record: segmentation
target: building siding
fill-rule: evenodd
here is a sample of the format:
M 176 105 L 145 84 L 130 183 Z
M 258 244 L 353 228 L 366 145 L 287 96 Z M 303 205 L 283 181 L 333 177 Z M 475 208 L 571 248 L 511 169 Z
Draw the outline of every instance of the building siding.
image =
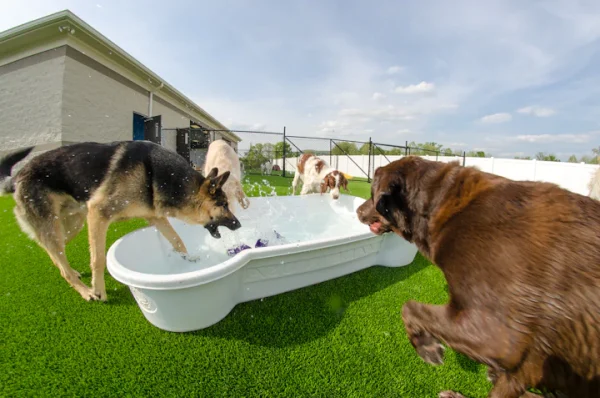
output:
M 2 125 L 0 132 L 0 147 L 3 153 L 27 146 L 42 146 L 47 148 L 61 145 L 62 101 L 62 87 L 64 75 L 65 61 L 64 51 L 50 50 L 0 67 L 0 118 Z
M 80 51 L 67 45 L 63 46 L 46 51 L 0 66 L 0 119 L 3 123 L 0 133 L 0 155 L 27 146 L 36 146 L 36 151 L 44 151 L 61 145 L 87 141 L 108 142 L 133 139 L 133 113 L 148 114 L 149 92 L 140 82 L 134 82 L 97 61 L 86 51 Z M 162 127 L 168 129 L 189 127 L 191 118 L 204 125 L 202 121 L 179 109 L 161 97 L 159 90 L 154 94 L 153 115 L 161 115 Z M 176 134 L 173 130 L 163 132 L 162 145 L 176 151 Z M 216 139 L 222 138 L 220 133 L 214 133 Z M 233 142 L 232 146 L 237 149 L 237 143 Z
M 63 140 L 73 142 L 89 141 L 108 142 L 120 140 L 131 140 L 133 136 L 133 112 L 143 115 L 148 115 L 149 92 L 143 88 L 87 58 L 80 53 L 70 49 L 65 64 L 65 71 L 63 105 Z M 189 117 L 157 102 L 157 94 L 154 94 L 153 109 L 153 116 L 161 115 L 162 127 L 189 127 Z M 165 134 L 162 141 L 163 145 L 172 150 L 176 150 L 176 137 L 172 134 Z

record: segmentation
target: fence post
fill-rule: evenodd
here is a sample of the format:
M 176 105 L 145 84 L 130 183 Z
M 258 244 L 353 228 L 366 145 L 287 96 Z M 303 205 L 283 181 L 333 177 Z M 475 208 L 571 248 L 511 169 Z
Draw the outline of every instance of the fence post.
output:
M 371 163 L 372 145 L 372 139 L 373 138 L 369 137 L 369 143 L 368 162 L 368 166 L 367 175 L 368 181 L 370 184 L 371 180 L 370 174 L 371 170 Z
M 436 161 L 438 161 L 438 157 L 439 151 L 436 151 Z
M 282 176 L 285 177 L 286 175 L 286 128 L 284 125 L 283 132 L 283 142 L 282 167 Z
M 465 167 L 466 161 L 466 151 L 463 151 L 463 167 Z
M 405 141 L 405 156 L 409 155 L 408 154 L 408 141 Z
M 330 166 L 332 166 L 333 168 L 332 161 L 332 141 L 330 138 L 329 142 L 330 140 L 330 149 L 329 158 L 330 156 L 329 162 Z

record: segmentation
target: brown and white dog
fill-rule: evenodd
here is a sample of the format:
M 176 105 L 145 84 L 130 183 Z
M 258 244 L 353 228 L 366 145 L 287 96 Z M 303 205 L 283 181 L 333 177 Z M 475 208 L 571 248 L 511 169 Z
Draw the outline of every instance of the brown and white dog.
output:
M 303 195 L 314 192 L 326 193 L 329 190 L 333 199 L 338 199 L 340 194 L 340 189 L 343 188 L 348 191 L 347 185 L 348 181 L 345 175 L 341 172 L 332 168 L 322 159 L 312 154 L 303 154 L 298 159 L 297 168 L 292 185 L 292 195 L 295 195 L 296 188 L 300 179 L 304 182 L 300 194 Z
M 443 362 L 443 343 L 475 360 L 488 366 L 488 374 L 494 385 L 488 396 L 498 398 L 537 397 L 526 390 L 534 388 L 578 398 L 600 397 L 600 202 L 548 183 L 511 180 L 453 162 L 446 164 L 410 156 L 376 169 L 370 198 L 356 210 L 360 221 L 370 226 L 372 232 L 379 235 L 391 231 L 416 244 L 420 251 L 443 271 L 448 285 L 449 301 L 446 305 L 431 305 L 410 301 L 404 304 L 402 315 L 408 336 L 416 351 L 426 362 L 437 365 Z M 445 398 L 463 397 L 458 392 L 446 391 L 439 395 Z
M 242 176 L 240 161 L 238 156 L 231 146 L 225 140 L 217 140 L 212 142 L 209 146 L 204 166 L 204 175 L 207 175 L 213 168 L 217 168 L 221 172 L 230 172 L 229 177 L 222 187 L 223 191 L 226 195 L 230 204 L 231 209 L 235 214 L 233 203 L 238 202 L 243 209 L 248 208 L 250 204 L 248 199 L 244 192 L 241 184 Z

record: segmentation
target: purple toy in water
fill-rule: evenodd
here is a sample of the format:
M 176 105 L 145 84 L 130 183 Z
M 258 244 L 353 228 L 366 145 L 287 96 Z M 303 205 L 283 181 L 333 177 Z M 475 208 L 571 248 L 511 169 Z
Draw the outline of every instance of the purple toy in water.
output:
M 227 250 L 227 254 L 230 256 L 233 256 L 239 253 L 244 250 L 250 249 L 252 248 L 245 244 L 241 245 Z M 268 240 L 264 239 L 258 239 L 255 244 L 255 248 L 263 247 L 267 247 L 269 242 Z M 278 240 L 283 239 L 283 237 L 276 231 L 274 231 L 275 235 Z
M 268 245 L 268 240 L 258 239 L 255 245 L 255 248 L 262 247 L 267 247 Z
M 233 256 L 239 253 L 244 250 L 252 248 L 244 244 L 243 244 L 239 246 L 234 248 L 228 249 L 227 253 L 229 256 Z

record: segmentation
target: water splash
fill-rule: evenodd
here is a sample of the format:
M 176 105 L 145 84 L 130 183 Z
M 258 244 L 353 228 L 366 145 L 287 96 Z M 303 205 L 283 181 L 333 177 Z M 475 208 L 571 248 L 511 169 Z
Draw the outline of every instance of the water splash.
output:
M 251 216 L 235 202 L 235 213 L 243 226 L 234 232 L 220 226 L 221 239 L 216 240 L 209 235 L 195 247 L 191 248 L 191 253 L 185 259 L 198 263 L 213 263 L 217 259 L 224 261 L 236 255 L 249 248 L 259 250 L 263 247 L 272 247 L 290 243 L 290 240 L 278 232 L 273 226 L 273 221 L 284 219 L 288 211 L 285 205 L 279 201 L 270 201 L 268 198 L 265 202 L 266 206 L 261 207 L 261 215 L 260 219 Z M 247 192 L 252 192 L 254 196 L 269 198 L 277 196 L 276 187 L 271 185 L 269 181 L 264 179 L 260 182 L 249 183 L 246 178 L 245 182 L 249 185 Z M 254 205 L 250 197 L 250 209 Z M 211 260 L 209 252 L 213 252 L 213 259 Z M 221 254 L 214 256 L 215 251 Z
M 350 238 L 355 234 L 364 230 L 364 226 L 359 222 L 353 209 L 342 203 L 331 202 L 329 198 L 324 196 L 320 200 L 328 211 L 307 210 L 305 206 L 315 206 L 317 202 L 311 201 L 305 204 L 298 200 L 286 197 L 277 198 L 276 188 L 270 184 L 262 182 L 246 182 L 244 190 L 254 196 L 260 196 L 261 200 L 250 198 L 250 207 L 245 210 L 239 208 L 234 211 L 243 226 L 239 230 L 233 231 L 220 226 L 221 239 L 215 239 L 209 233 L 192 234 L 181 231 L 189 254 L 185 255 L 175 251 L 170 243 L 161 236 L 160 240 L 161 252 L 167 257 L 157 265 L 156 273 L 169 274 L 192 272 L 216 266 L 238 256 L 261 250 L 269 250 L 261 247 L 255 248 L 257 241 L 268 242 L 266 246 L 270 247 L 290 244 L 293 251 L 306 241 L 317 239 L 327 239 L 333 237 Z M 241 247 L 243 245 L 249 246 L 250 250 L 239 251 L 232 256 L 228 255 L 228 250 Z M 196 230 L 197 226 L 189 225 L 183 228 Z M 281 263 L 282 259 L 278 259 L 277 264 Z M 285 266 L 286 261 L 280 266 Z M 160 234 L 159 230 L 154 233 Z

